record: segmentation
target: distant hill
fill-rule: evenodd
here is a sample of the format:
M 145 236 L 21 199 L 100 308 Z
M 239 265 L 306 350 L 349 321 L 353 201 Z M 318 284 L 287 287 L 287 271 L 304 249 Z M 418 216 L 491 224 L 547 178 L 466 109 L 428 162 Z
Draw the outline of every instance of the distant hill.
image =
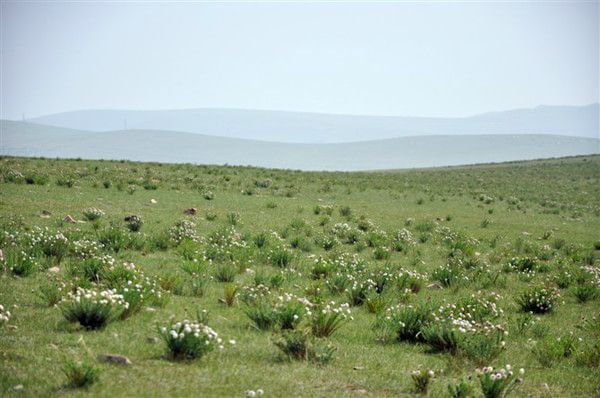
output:
M 556 157 L 600 153 L 600 143 L 598 139 L 549 135 L 474 135 L 405 137 L 356 143 L 328 144 L 301 144 L 269 142 L 220 137 L 182 132 L 146 130 L 111 131 L 102 133 L 68 129 L 5 120 L 0 122 L 1 137 L 0 154 L 8 155 L 98 159 L 121 159 L 181 163 L 248 165 L 266 167 L 311 170 L 340 170 L 345 171 L 443 166 Z
M 201 109 L 149 111 L 103 110 L 87 110 L 61 113 L 30 119 L 29 122 L 67 128 L 100 132 L 126 129 L 179 131 L 217 136 L 280 142 L 309 143 L 334 143 L 373 140 L 426 135 L 543 134 L 593 138 L 599 138 L 600 121 L 599 103 L 586 106 L 540 106 L 535 108 L 489 113 L 463 118 L 433 118 L 341 115 L 295 112 L 229 109 Z

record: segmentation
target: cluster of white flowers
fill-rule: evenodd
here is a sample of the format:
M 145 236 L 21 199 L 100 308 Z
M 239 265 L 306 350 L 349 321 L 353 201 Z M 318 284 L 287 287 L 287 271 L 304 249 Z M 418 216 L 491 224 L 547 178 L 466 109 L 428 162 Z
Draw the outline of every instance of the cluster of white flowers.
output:
M 247 304 L 254 303 L 270 295 L 270 291 L 269 287 L 262 284 L 257 285 L 245 285 L 241 287 L 238 294 L 238 298 L 243 302 Z
M 260 388 L 256 390 L 246 390 L 245 393 L 245 397 L 250 398 L 259 397 L 263 395 L 264 393 L 263 389 L 260 389 Z
M 68 239 L 60 232 L 53 233 L 46 227 L 42 228 L 35 226 L 32 231 L 23 233 L 22 235 L 23 239 L 29 243 L 30 247 L 40 246 L 47 247 L 51 248 L 59 245 L 63 245 L 68 243 Z
M 237 251 L 247 247 L 247 242 L 243 241 L 241 234 L 232 227 L 220 230 L 219 230 L 212 233 L 206 237 L 206 245 L 202 252 L 202 260 L 210 265 L 215 261 L 229 261 L 238 266 L 248 266 L 252 264 L 253 260 L 247 259 L 245 264 L 239 264 L 238 256 L 236 254 Z
M 507 364 L 504 368 L 496 369 L 490 366 L 476 369 L 477 375 L 488 375 L 492 381 L 503 381 L 508 380 L 512 378 L 514 374 L 514 372 L 511 365 Z M 525 372 L 524 368 L 520 368 L 518 372 L 519 376 L 523 376 Z
M 397 272 L 395 276 L 395 279 L 400 280 L 408 279 L 421 280 L 425 280 L 427 279 L 427 275 L 411 270 L 406 269 L 401 267 Z
M 335 224 L 334 224 L 331 230 L 331 232 L 335 235 L 339 237 L 344 237 L 347 233 L 351 231 L 351 226 L 347 223 L 337 223 Z
M 411 375 L 416 376 L 425 375 L 429 377 L 430 378 L 434 378 L 435 376 L 435 372 L 429 368 L 425 373 L 424 370 L 416 369 L 418 370 L 413 370 L 411 373 Z
M 189 239 L 195 241 L 199 241 L 200 239 L 196 232 L 196 224 L 189 220 L 184 220 L 177 222 L 174 226 L 169 229 L 169 235 L 172 241 L 179 243 L 185 239 Z
M 600 287 L 600 267 L 591 265 L 587 265 L 582 267 L 583 271 L 584 270 L 591 275 L 593 284 Z
M 104 246 L 100 243 L 96 241 L 92 240 L 85 239 L 81 239 L 73 242 L 71 249 L 73 253 L 78 257 L 84 259 L 94 257 L 100 254 Z
M 348 303 L 344 303 L 337 305 L 335 301 L 330 301 L 323 306 L 319 308 L 320 312 L 324 315 L 333 314 L 337 314 L 341 315 L 345 318 L 350 317 L 352 320 L 350 306 Z
M 126 309 L 129 307 L 129 303 L 125 301 L 123 295 L 117 293 L 117 289 L 98 290 L 94 288 L 90 289 L 86 289 L 81 287 L 77 287 L 76 293 L 70 292 L 67 295 L 62 301 L 66 302 L 83 303 L 87 303 L 110 306 L 120 306 Z
M 443 305 L 433 314 L 435 322 L 444 322 L 448 323 L 462 333 L 471 332 L 483 333 L 486 334 L 500 331 L 507 334 L 503 325 L 498 323 L 494 324 L 492 321 L 504 316 L 504 312 L 497 304 L 501 297 L 498 293 L 488 292 L 484 293 L 480 291 L 461 301 L 457 304 L 451 303 Z
M 169 328 L 165 327 L 160 328 L 160 332 L 166 337 L 173 340 L 197 339 L 207 346 L 213 345 L 218 347 L 220 349 L 224 349 L 224 345 L 223 340 L 219 337 L 218 333 L 208 326 L 201 323 L 191 321 L 185 318 L 183 321 L 173 323 Z M 231 340 L 230 344 L 234 345 L 236 340 Z
M 404 228 L 400 230 L 399 230 L 396 235 L 396 241 L 398 241 L 406 244 L 410 246 L 412 246 L 416 244 L 416 242 L 412 234 L 408 229 Z
M 369 290 L 374 289 L 377 285 L 375 281 L 369 278 L 365 278 L 360 275 L 356 275 L 348 274 L 348 279 L 351 283 L 350 287 L 345 290 L 346 293 L 355 292 L 362 292 L 366 293 Z
M 105 215 L 105 212 L 97 208 L 87 208 L 83 210 L 83 214 L 87 220 L 92 221 L 96 220 L 100 218 Z
M 123 295 L 126 301 L 131 299 L 134 295 L 138 296 L 140 300 L 145 302 L 154 299 L 158 301 L 162 298 L 163 292 L 156 277 L 145 275 L 143 271 L 136 267 L 134 263 L 130 262 L 124 262 L 123 264 L 118 266 L 111 264 L 108 269 L 110 271 L 114 271 L 119 267 L 121 267 L 129 273 L 128 280 L 117 291 Z
M 554 307 L 554 303 L 559 299 L 560 295 L 558 290 L 554 288 L 540 287 L 536 287 L 525 292 L 521 299 L 521 304 L 523 309 L 535 312 L 548 312 Z
M 14 258 L 15 263 L 10 264 L 10 271 L 15 272 L 19 269 L 25 268 L 29 268 L 33 269 L 38 268 L 38 264 L 34 256 L 30 255 L 24 251 L 16 252 L 15 260 Z
M 0 326 L 1 326 L 9 321 L 11 317 L 11 312 L 4 308 L 4 307 L 1 303 L 0 306 Z

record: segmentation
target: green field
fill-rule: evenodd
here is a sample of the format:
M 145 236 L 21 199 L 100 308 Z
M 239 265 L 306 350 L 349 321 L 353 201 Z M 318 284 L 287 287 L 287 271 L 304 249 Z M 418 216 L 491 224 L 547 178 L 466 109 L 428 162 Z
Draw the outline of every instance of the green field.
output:
M 472 387 L 470 396 L 483 397 L 477 369 L 486 366 L 525 369 L 522 383 L 515 385 L 509 396 L 599 396 L 600 387 L 600 155 L 502 164 L 404 171 L 340 173 L 286 171 L 244 167 L 177 165 L 107 161 L 0 158 L 0 247 L 4 253 L 0 271 L 0 304 L 11 314 L 7 322 L 0 319 L 0 396 L 188 396 L 244 397 L 247 390 L 264 390 L 264 397 L 412 396 L 417 393 L 411 371 L 434 370 L 427 396 L 448 396 L 448 386 L 463 382 Z M 174 322 L 187 319 L 211 326 L 223 340 L 223 346 L 194 359 L 170 355 L 159 327 L 170 326 Z M 110 305 L 107 325 L 90 331 L 66 316 L 77 306 L 71 295 L 78 287 L 97 291 L 112 288 L 129 298 L 127 312 L 118 304 Z M 97 371 L 97 380 L 83 388 L 72 387 L 64 371 L 68 363 L 89 365 Z M 98 360 L 98 354 L 126 355 L 132 365 L 108 363 Z M 350 314 L 345 316 L 325 309 L 328 302 L 349 303 Z M 330 336 L 321 336 L 326 316 L 337 320 L 339 326 Z M 132 279 L 142 285 L 143 297 L 125 290 Z M 546 293 L 537 301 L 522 300 L 544 288 Z M 195 215 L 183 214 L 189 207 L 198 209 Z M 80 223 L 63 221 L 68 214 Z M 134 214 L 140 221 L 123 221 Z

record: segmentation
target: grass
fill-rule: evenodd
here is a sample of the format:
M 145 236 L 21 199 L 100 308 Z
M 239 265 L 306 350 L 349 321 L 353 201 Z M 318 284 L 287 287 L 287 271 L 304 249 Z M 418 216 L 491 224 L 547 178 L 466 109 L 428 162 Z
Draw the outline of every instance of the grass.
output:
M 264 389 L 266 396 L 407 396 L 415 392 L 411 371 L 430 368 L 436 372 L 427 387 L 429 396 L 442 396 L 467 379 L 478 396 L 482 396 L 475 369 L 483 365 L 460 349 L 433 349 L 421 335 L 408 339 L 379 339 L 382 331 L 372 326 L 392 307 L 439 306 L 466 302 L 478 291 L 498 293 L 499 314 L 477 313 L 477 318 L 508 330 L 504 348 L 484 363 L 497 369 L 509 364 L 526 370 L 524 381 L 510 396 L 594 396 L 600 387 L 600 359 L 597 327 L 600 310 L 598 295 L 600 210 L 600 156 L 590 156 L 538 161 L 424 170 L 359 173 L 315 173 L 242 167 L 175 165 L 133 162 L 0 158 L 0 247 L 13 264 L 22 249 L 34 259 L 23 274 L 12 272 L 5 262 L 0 273 L 0 302 L 12 315 L 0 328 L 0 396 L 192 396 L 243 396 L 246 390 Z M 286 293 L 308 300 L 318 310 L 332 301 L 351 304 L 349 316 L 326 337 L 311 334 L 313 315 L 302 316 L 292 335 L 336 350 L 323 352 L 323 362 L 288 360 L 281 354 L 282 334 L 270 327 L 263 331 L 246 314 L 254 308 L 246 292 L 261 284 L 273 300 Z M 164 287 L 162 299 L 136 302 L 136 312 L 106 324 L 101 330 L 90 330 L 64 319 L 58 297 L 64 286 L 123 288 L 123 282 L 134 277 Z M 236 340 L 195 360 L 171 361 L 157 328 L 174 320 L 195 319 L 200 308 L 211 314 L 207 322 L 225 342 Z M 551 311 L 532 315 L 522 311 L 517 299 L 540 286 L 559 291 Z M 83 389 L 65 389 L 64 363 L 85 362 L 97 370 L 98 379 Z M 539 358 L 550 351 L 540 344 L 534 356 L 532 342 L 575 335 L 571 355 L 553 356 L 541 366 Z M 134 365 L 120 366 L 97 362 L 97 355 L 109 353 L 127 356 Z M 85 209 L 101 209 L 104 214 L 92 222 L 69 223 L 62 220 L 67 214 L 82 222 Z M 94 251 L 73 250 L 73 242 L 85 240 L 105 244 Z M 365 285 L 364 299 L 351 303 L 351 287 Z M 135 215 L 144 225 L 132 230 L 123 218 Z M 484 351 L 483 339 L 473 339 L 469 350 Z M 195 217 L 182 214 L 190 206 L 199 210 Z M 104 266 L 96 268 L 90 258 L 103 258 Z M 28 177 L 25 181 L 9 177 L 16 172 Z M 37 233 L 35 227 L 48 228 L 48 233 Z M 55 239 L 59 231 L 68 240 Z M 346 222 L 350 229 L 338 230 Z

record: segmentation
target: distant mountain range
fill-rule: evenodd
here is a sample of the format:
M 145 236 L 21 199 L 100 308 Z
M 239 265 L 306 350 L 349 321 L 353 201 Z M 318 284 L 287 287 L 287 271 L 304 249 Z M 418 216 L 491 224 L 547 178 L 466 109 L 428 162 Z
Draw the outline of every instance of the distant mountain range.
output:
M 444 166 L 556 157 L 600 153 L 600 140 L 596 138 L 545 134 L 428 135 L 333 144 L 310 144 L 269 142 L 184 132 L 152 130 L 124 130 L 99 132 L 62 128 L 31 123 L 2 120 L 0 124 L 0 154 L 8 155 L 98 159 L 121 159 L 181 163 L 248 165 L 266 167 L 311 170 L 339 170 L 346 171 Z
M 461 118 L 437 118 L 345 115 L 276 111 L 228 109 L 199 109 L 152 111 L 104 110 L 88 110 L 60 113 L 26 120 L 33 123 L 96 132 L 123 130 L 162 130 L 186 132 L 222 137 L 293 143 L 334 143 L 376 140 L 429 135 L 491 135 L 540 134 L 592 138 L 599 138 L 600 122 L 599 103 L 585 106 L 540 106 L 535 108 L 496 112 Z

